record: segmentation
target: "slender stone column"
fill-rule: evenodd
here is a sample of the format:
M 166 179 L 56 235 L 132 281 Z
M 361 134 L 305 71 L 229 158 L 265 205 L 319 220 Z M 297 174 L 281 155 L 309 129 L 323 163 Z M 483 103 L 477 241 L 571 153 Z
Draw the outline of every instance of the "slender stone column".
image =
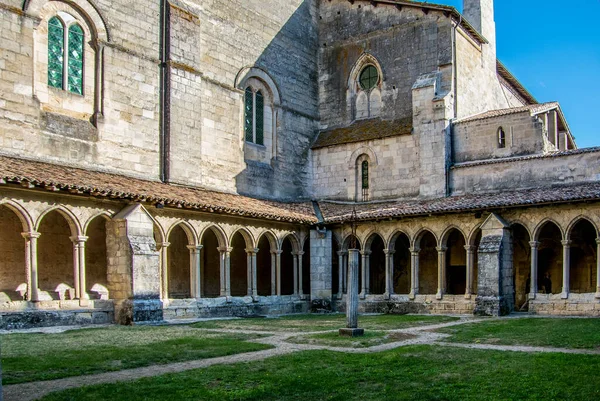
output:
M 370 293 L 370 256 L 372 253 L 372 251 L 367 251 L 365 252 L 366 258 L 364 259 L 365 261 L 365 276 L 366 280 L 365 289 L 365 295 L 369 295 Z
M 81 289 L 80 284 L 80 251 L 79 253 L 80 244 L 78 240 L 78 236 L 69 237 L 73 244 L 73 259 L 74 279 L 75 299 L 80 299 Z
M 562 276 L 563 283 L 561 299 L 568 299 L 570 291 L 570 246 L 573 241 L 567 240 L 561 241 L 563 248 L 563 278 Z
M 346 317 L 347 315 L 347 322 L 346 329 L 340 329 L 340 335 L 349 336 L 359 336 L 364 334 L 364 330 L 358 329 L 358 307 L 359 303 L 358 284 L 358 264 L 359 251 L 355 249 L 349 249 L 349 268 L 348 283 L 347 306 Z
M 225 295 L 227 299 L 227 302 L 231 302 L 231 253 L 234 249 L 232 247 L 228 247 L 227 249 L 226 247 L 225 258 Z
M 384 249 L 385 267 L 385 287 L 384 298 L 386 299 L 390 299 L 391 289 L 390 265 L 390 255 L 391 251 L 387 249 Z
M 168 248 L 171 244 L 168 242 L 164 242 L 159 244 L 160 248 L 160 254 L 161 264 L 160 262 L 161 270 L 161 296 L 163 303 L 167 303 L 169 298 L 168 283 Z
M 411 291 L 408 297 L 412 300 L 414 300 L 419 290 L 419 260 L 420 248 L 416 247 L 410 248 L 411 256 Z
M 531 251 L 531 265 L 530 290 L 529 299 L 531 300 L 535 299 L 538 289 L 538 276 L 537 278 L 538 272 L 538 250 L 539 242 L 535 241 L 530 241 Z
M 299 251 L 298 254 L 298 272 L 299 280 L 298 285 L 299 289 L 298 291 L 301 298 L 302 299 L 304 299 L 303 276 L 303 257 L 305 253 L 304 251 Z
M 475 254 L 476 246 L 470 245 L 465 245 L 464 248 L 466 252 L 466 285 L 465 299 L 471 299 L 473 289 L 474 271 L 473 273 L 474 263 L 474 258 Z
M 79 286 L 80 290 L 79 295 L 79 299 L 85 300 L 89 300 L 89 295 L 86 290 L 87 286 L 86 281 L 86 262 L 85 253 L 86 249 L 85 247 L 87 240 L 90 238 L 86 236 L 78 236 L 75 241 L 78 243 L 77 251 L 78 249 L 79 269 Z
M 293 295 L 296 296 L 298 295 L 298 254 L 294 252 L 292 252 L 293 260 Z
M 347 251 L 346 251 L 343 257 L 343 268 L 342 272 L 343 276 L 343 293 L 347 293 L 348 277 L 349 270 L 348 261 L 349 256 Z
M 253 296 L 253 260 L 254 248 L 250 249 L 246 249 L 247 257 L 247 296 Z
M 217 248 L 220 253 L 220 297 L 227 297 L 227 265 L 228 261 L 227 254 L 229 248 L 225 247 Z
M 201 249 L 204 247 L 201 245 L 188 245 L 187 247 L 190 251 L 190 294 L 192 298 L 201 298 L 202 294 L 201 287 Z
M 437 247 L 438 255 L 438 290 L 436 295 L 436 299 L 442 300 L 446 290 L 446 255 L 447 247 Z
M 600 299 L 600 238 L 596 238 L 597 248 L 597 290 L 595 296 L 596 299 Z
M 338 293 L 335 297 L 339 300 L 343 299 L 342 298 L 344 283 L 344 258 L 345 252 L 341 251 L 337 251 L 338 259 Z
M 26 253 L 25 257 L 27 284 L 27 301 L 35 302 L 39 302 L 38 276 L 37 253 L 37 241 L 41 234 L 37 232 L 23 232 L 22 235 L 25 240 L 25 249 Z
M 277 263 L 276 252 L 278 251 L 271 251 L 271 295 L 273 296 L 277 295 Z
M 394 262 L 394 256 L 396 252 L 395 250 L 391 250 L 389 253 L 389 292 L 390 296 L 394 294 L 395 294 L 394 285 L 394 271 L 395 267 Z
M 257 282 L 257 253 L 259 252 L 259 248 L 255 248 L 252 253 L 252 297 L 254 302 L 258 302 L 259 298 L 258 299 Z
M 360 251 L 360 253 L 362 257 L 362 268 L 360 273 L 361 275 L 361 287 L 359 297 L 360 295 L 360 299 L 364 299 L 366 298 L 367 290 L 367 282 L 366 277 L 367 275 L 366 270 L 367 264 L 366 260 L 368 259 L 367 255 L 365 251 Z M 349 268 L 350 266 L 350 260 L 349 261 Z M 349 273 L 350 275 L 350 270 Z M 349 257 L 350 258 L 350 254 Z
M 276 258 L 276 282 L 277 296 L 281 296 L 281 254 L 284 252 L 281 250 L 277 250 L 275 254 Z

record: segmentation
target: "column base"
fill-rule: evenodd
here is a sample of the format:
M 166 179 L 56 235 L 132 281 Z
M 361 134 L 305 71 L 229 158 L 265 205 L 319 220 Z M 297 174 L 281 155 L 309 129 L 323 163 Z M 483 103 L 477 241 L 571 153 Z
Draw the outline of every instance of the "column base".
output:
M 600 299 L 600 289 L 595 295 L 596 300 L 597 299 Z
M 391 298 L 391 294 L 389 293 L 384 293 L 384 298 L 385 300 L 389 300 Z
M 259 302 L 259 298 L 258 295 L 252 295 L 252 301 L 255 302 Z
M 226 296 L 226 302 L 228 303 L 232 303 L 233 299 L 231 296 Z
M 470 293 L 466 293 L 464 297 L 465 299 L 469 299 L 468 300 L 472 298 L 472 294 Z
M 440 292 L 439 291 L 436 295 L 436 299 L 438 300 L 442 300 L 443 298 L 443 294 Z
M 366 294 L 363 292 L 362 291 L 359 295 L 359 298 L 364 300 L 365 298 L 366 300 Z
M 563 292 L 561 294 L 561 299 L 568 299 L 569 297 L 569 293 Z
M 416 293 L 414 292 L 410 292 L 409 297 L 410 300 L 414 300 L 416 297 Z
M 529 293 L 528 295 L 528 299 L 531 300 L 535 300 L 536 298 L 536 294 L 534 293 Z
M 339 329 L 339 335 L 343 337 L 360 337 L 364 336 L 364 329 L 360 328 L 341 328 L 343 329 Z

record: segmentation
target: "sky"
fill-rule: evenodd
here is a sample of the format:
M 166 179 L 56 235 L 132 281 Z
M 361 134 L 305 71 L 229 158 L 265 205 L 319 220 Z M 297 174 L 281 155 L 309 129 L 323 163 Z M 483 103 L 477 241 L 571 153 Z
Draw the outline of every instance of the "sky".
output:
M 579 148 L 595 146 L 600 146 L 600 102 L 597 101 L 600 95 L 600 26 L 597 19 L 600 14 L 600 0 L 495 0 L 495 16 L 497 35 L 497 57 L 533 95 L 540 102 L 559 101 Z M 462 12 L 463 0 L 434 0 L 428 2 L 453 6 Z

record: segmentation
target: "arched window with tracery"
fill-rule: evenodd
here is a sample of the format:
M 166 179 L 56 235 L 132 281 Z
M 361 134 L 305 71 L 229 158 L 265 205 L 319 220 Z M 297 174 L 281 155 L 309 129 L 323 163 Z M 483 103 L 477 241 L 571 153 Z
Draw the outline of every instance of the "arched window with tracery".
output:
M 83 81 L 84 49 L 84 31 L 73 16 L 66 13 L 62 12 L 48 20 L 48 85 L 55 88 L 66 90 L 72 93 L 83 95 L 84 86 Z
M 351 100 L 353 98 L 352 111 L 353 116 L 356 120 L 371 118 L 379 116 L 382 108 L 382 88 L 383 78 L 382 71 L 376 59 L 372 55 L 365 53 L 359 59 L 351 72 L 348 84 L 348 88 Z
M 373 173 L 372 168 L 372 161 L 368 154 L 360 154 L 355 161 L 355 201 L 360 202 L 366 202 L 370 201 L 373 184 L 371 181 Z

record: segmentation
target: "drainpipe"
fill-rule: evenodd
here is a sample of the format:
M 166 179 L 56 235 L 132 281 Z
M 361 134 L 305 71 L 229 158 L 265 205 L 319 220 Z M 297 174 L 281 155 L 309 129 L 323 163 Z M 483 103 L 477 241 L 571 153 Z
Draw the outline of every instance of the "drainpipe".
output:
M 170 68 L 169 64 L 170 58 L 170 6 L 168 0 L 160 0 L 160 95 L 160 106 L 159 124 L 160 136 L 159 143 L 160 165 L 160 178 L 162 182 L 169 182 L 170 178 Z

